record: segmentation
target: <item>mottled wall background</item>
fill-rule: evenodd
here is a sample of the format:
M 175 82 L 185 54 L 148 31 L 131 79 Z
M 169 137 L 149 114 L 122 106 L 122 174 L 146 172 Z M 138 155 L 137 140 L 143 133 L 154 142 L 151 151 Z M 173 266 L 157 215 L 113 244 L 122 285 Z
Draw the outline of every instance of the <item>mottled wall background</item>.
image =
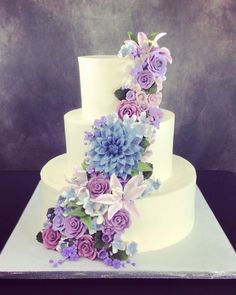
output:
M 126 37 L 126 31 L 149 31 L 169 32 L 160 44 L 170 48 L 175 62 L 168 68 L 168 79 L 165 85 L 163 106 L 176 113 L 176 122 L 174 151 L 188 159 L 199 169 L 220 169 L 236 171 L 236 97 L 235 93 L 236 61 L 235 54 L 236 4 L 235 0 L 126 0 L 89 0 L 85 1 L 59 0 L 0 0 L 0 169 L 40 169 L 47 160 L 65 151 L 63 116 L 65 112 L 80 106 L 80 99 L 77 56 L 92 54 L 115 54 Z

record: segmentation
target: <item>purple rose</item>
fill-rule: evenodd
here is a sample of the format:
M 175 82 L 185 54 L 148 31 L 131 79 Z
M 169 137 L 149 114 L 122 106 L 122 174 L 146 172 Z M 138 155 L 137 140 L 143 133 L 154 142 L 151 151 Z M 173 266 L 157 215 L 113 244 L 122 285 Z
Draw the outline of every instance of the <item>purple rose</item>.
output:
M 147 101 L 150 106 L 159 106 L 161 102 L 162 98 L 162 96 L 161 92 L 159 92 L 155 94 L 149 94 L 147 97 Z
M 89 191 L 92 198 L 95 198 L 100 195 L 106 193 L 110 192 L 109 181 L 109 180 L 100 175 L 96 176 L 94 176 L 88 181 L 87 188 Z
M 53 225 L 52 229 L 54 230 L 58 230 L 60 231 L 64 230 L 65 226 L 64 223 L 64 219 L 65 219 L 63 215 L 61 214 L 57 214 L 53 219 Z
M 131 90 L 129 90 L 126 94 L 126 100 L 131 101 L 135 101 L 136 97 L 135 96 L 135 92 Z
M 159 53 L 158 51 L 155 51 L 151 53 L 150 54 L 146 61 L 148 70 L 156 77 L 161 76 L 162 78 L 165 74 L 167 69 L 167 60 L 165 56 L 165 55 Z
M 65 229 L 64 234 L 65 234 L 67 238 L 75 238 L 77 239 L 84 235 L 85 231 L 86 233 L 86 228 L 84 224 L 81 221 L 79 217 L 73 216 L 68 216 L 70 217 L 66 217 L 64 221 L 65 225 Z
M 106 222 L 102 229 L 103 234 L 111 236 L 115 233 L 115 230 L 112 224 L 108 224 Z
M 103 234 L 102 236 L 102 240 L 105 244 L 109 244 L 110 243 L 113 241 L 113 237 L 111 235 Z
M 141 111 L 144 112 L 145 112 L 149 109 L 149 105 L 145 103 L 141 103 L 139 106 Z
M 152 74 L 149 70 L 143 70 L 138 72 L 136 78 L 137 82 L 141 87 L 141 88 L 145 89 L 149 89 L 153 84 L 154 82 L 154 78 Z
M 98 252 L 98 255 L 97 255 L 99 259 L 103 260 L 107 258 L 108 258 L 108 254 L 106 250 L 102 249 Z
M 59 231 L 55 231 L 51 228 L 53 227 L 49 227 L 45 229 L 44 229 L 42 233 L 43 241 L 44 246 L 48 249 L 52 249 L 55 250 L 61 237 L 61 235 Z
M 121 232 L 123 231 L 130 226 L 131 221 L 130 220 L 129 213 L 124 209 L 120 209 L 109 221 L 107 218 L 106 223 L 111 227 L 113 227 L 116 232 Z
M 146 97 L 147 99 L 147 96 L 145 92 L 144 91 L 140 91 L 136 93 L 136 98 L 138 105 L 140 105 L 147 102 Z
M 64 213 L 64 210 L 61 206 L 60 208 L 60 204 L 61 203 L 57 202 L 58 203 L 56 207 L 54 209 L 54 214 L 56 215 L 60 215 Z
M 148 114 L 148 118 L 150 123 L 151 124 L 158 128 L 160 123 L 161 118 L 163 117 L 163 113 L 162 112 L 159 108 L 155 107 L 150 107 L 147 114 Z
M 92 236 L 88 235 L 84 235 L 84 236 L 79 238 L 78 241 L 77 248 L 78 246 L 78 252 L 79 256 L 85 257 L 91 260 L 93 260 L 95 259 L 97 254 L 96 250 L 94 246 L 94 242 Z
M 122 100 L 118 106 L 118 114 L 121 119 L 123 119 L 123 117 L 127 114 L 130 118 L 133 115 L 139 116 L 140 114 L 140 110 L 136 102 L 132 102 L 124 100 L 123 101 Z

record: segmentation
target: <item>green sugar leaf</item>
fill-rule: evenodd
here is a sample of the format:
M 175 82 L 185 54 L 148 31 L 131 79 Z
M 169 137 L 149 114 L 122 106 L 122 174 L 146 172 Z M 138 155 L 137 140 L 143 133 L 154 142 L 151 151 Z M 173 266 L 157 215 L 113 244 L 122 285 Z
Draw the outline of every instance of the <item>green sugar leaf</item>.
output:
M 114 95 L 120 100 L 124 100 L 126 96 L 126 93 L 131 89 L 124 89 L 121 88 L 117 89 L 114 93 Z
M 88 164 L 84 161 L 86 160 L 84 160 L 81 165 L 83 170 L 85 170 L 85 172 L 88 166 Z
M 73 200 L 71 201 L 69 201 L 66 206 L 68 208 L 73 208 L 78 207 L 78 204 L 76 202 L 78 201 Z
M 152 164 L 147 162 L 143 162 L 139 161 L 138 164 L 138 170 L 141 172 L 149 172 L 153 170 L 153 166 Z
M 46 216 L 54 214 L 54 208 L 52 207 L 48 209 L 47 212 Z
M 143 137 L 141 143 L 140 141 L 140 146 L 144 148 L 145 151 L 147 147 L 150 146 L 150 142 L 148 141 L 146 137 Z
M 131 174 L 132 177 L 138 175 L 139 173 L 139 171 L 137 170 L 133 170 L 132 169 Z
M 152 41 L 154 40 L 158 33 L 157 32 L 153 32 L 148 35 L 148 39 Z
M 97 231 L 94 235 L 93 233 L 94 242 L 95 241 L 94 245 L 97 250 L 101 250 L 101 249 L 105 248 L 106 245 L 105 244 L 102 240 L 102 233 L 101 231 Z
M 112 255 L 113 260 L 114 259 L 117 259 L 123 261 L 128 259 L 128 256 L 125 251 L 118 250 L 118 252 Z
M 70 216 L 77 216 L 82 218 L 87 216 L 85 212 L 83 207 L 82 206 L 78 206 L 78 207 L 72 210 L 67 213 L 69 217 Z
M 94 245 L 97 250 L 100 250 L 104 248 L 105 247 L 105 243 L 101 240 L 97 240 Z
M 146 172 L 143 172 L 143 174 L 144 180 L 148 179 L 152 176 L 153 172 L 154 171 L 150 171 Z
M 154 84 L 148 89 L 145 91 L 149 94 L 155 94 L 157 91 L 157 87 L 156 83 L 152 83 Z
M 89 229 L 91 228 L 92 220 L 92 218 L 88 215 L 84 215 L 86 216 L 81 216 L 80 218 L 82 223 Z
M 127 34 L 128 34 L 129 39 L 137 43 L 138 45 L 138 40 L 136 35 L 132 32 L 128 32 Z
M 41 243 L 43 243 L 43 241 L 42 232 L 38 232 L 38 234 L 36 236 L 36 240 Z
M 143 163 L 145 162 L 140 162 L 139 161 L 138 166 L 139 171 L 143 173 L 144 179 L 146 179 L 150 178 L 153 172 L 153 164 L 147 162 Z

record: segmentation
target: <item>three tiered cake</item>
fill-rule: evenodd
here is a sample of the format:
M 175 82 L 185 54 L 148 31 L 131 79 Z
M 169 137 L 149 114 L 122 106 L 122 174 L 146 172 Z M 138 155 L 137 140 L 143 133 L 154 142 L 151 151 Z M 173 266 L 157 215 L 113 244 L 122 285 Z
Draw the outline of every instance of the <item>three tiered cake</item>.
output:
M 139 252 L 152 251 L 178 243 L 192 231 L 194 221 L 196 174 L 194 167 L 186 160 L 173 154 L 173 142 L 175 115 L 170 111 L 160 108 L 162 83 L 165 79 L 167 62 L 172 62 L 169 50 L 158 45 L 158 39 L 165 35 L 156 33 L 148 34 L 140 33 L 136 36 L 129 32 L 129 38 L 121 48 L 118 56 L 83 56 L 78 58 L 80 75 L 82 108 L 70 111 L 64 117 L 66 144 L 66 153 L 49 161 L 41 170 L 41 183 L 44 211 L 50 208 L 47 213 L 47 220 L 42 231 L 38 234 L 37 239 L 42 242 L 46 248 L 59 251 L 65 259 L 73 260 L 83 257 L 103 260 L 107 265 L 120 266 L 119 261 L 135 253 L 137 248 Z

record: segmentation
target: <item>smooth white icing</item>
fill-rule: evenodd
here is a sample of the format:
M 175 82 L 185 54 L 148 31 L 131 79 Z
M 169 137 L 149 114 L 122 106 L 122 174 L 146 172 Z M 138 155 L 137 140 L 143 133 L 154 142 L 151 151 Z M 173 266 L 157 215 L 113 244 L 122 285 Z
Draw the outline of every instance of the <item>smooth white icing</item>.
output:
M 119 102 L 119 100 L 115 97 L 114 92 L 122 86 L 126 85 L 126 83 L 130 81 L 130 76 L 129 74 L 134 64 L 133 60 L 129 58 L 120 58 L 114 55 L 93 55 L 91 56 L 83 56 L 78 58 L 79 65 L 80 79 L 81 94 L 82 106 L 84 114 L 87 117 L 99 118 L 101 116 L 115 111 Z
M 138 251 L 143 252 L 155 250 L 169 246 L 181 240 L 191 231 L 194 221 L 195 184 L 196 178 L 195 168 L 186 160 L 177 156 L 173 156 L 173 171 L 172 175 L 156 192 L 145 198 L 136 200 L 137 207 L 140 213 L 140 217 L 132 217 L 132 226 L 125 233 L 123 238 L 128 241 L 136 241 L 138 244 Z M 45 165 L 41 171 L 41 184 L 44 212 L 50 207 L 54 206 L 57 198 L 62 190 L 67 184 L 65 180 L 65 175 L 67 159 L 66 153 L 51 160 Z
M 64 119 L 65 130 L 66 144 L 67 155 L 68 159 L 67 168 L 67 176 L 71 177 L 75 167 L 80 165 L 84 161 L 84 157 L 87 147 L 84 143 L 84 132 L 90 130 L 95 118 L 92 109 L 91 111 L 92 115 L 88 117 L 84 115 L 84 110 L 80 109 L 76 109 L 65 114 Z M 158 179 L 163 182 L 169 177 L 171 176 L 172 168 L 173 137 L 174 135 L 174 114 L 167 110 L 163 110 L 164 115 L 162 120 L 160 124 L 160 127 L 157 131 L 156 138 L 155 142 L 151 145 L 152 155 L 148 159 L 149 162 L 153 163 L 154 167 L 153 173 L 153 177 Z
M 145 198 L 137 200 L 136 204 L 140 213 L 140 217 L 132 217 L 132 225 L 125 232 L 122 237 L 125 241 L 136 241 L 138 244 L 138 252 L 144 252 L 156 250 L 169 246 L 181 240 L 191 232 L 194 222 L 196 178 L 196 173 L 194 167 L 186 160 L 180 157 L 174 156 L 172 177 L 171 177 L 156 191 Z

